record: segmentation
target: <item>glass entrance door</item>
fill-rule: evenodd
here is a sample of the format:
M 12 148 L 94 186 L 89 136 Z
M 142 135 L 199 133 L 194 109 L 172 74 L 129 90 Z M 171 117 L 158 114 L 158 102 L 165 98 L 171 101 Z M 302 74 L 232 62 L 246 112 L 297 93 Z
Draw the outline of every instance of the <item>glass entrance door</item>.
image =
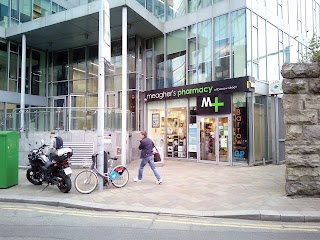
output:
M 197 118 L 198 128 L 200 131 L 198 134 L 198 161 L 221 163 L 229 163 L 231 158 L 230 154 L 232 145 L 231 138 L 231 123 L 230 116 L 229 115 L 225 116 L 209 116 L 201 117 L 203 116 Z
M 53 123 L 53 126 L 51 128 L 51 129 L 58 130 L 66 130 L 66 108 L 66 102 L 65 97 L 60 97 L 62 98 L 53 98 L 53 102 L 52 106 L 54 107 L 52 110 L 51 115 L 52 113 L 52 119 L 51 123 Z
M 200 156 L 200 160 L 215 161 L 217 160 L 216 155 L 216 143 L 215 139 L 216 135 L 216 120 L 215 118 L 211 118 L 207 117 L 209 118 L 201 118 L 200 121 Z

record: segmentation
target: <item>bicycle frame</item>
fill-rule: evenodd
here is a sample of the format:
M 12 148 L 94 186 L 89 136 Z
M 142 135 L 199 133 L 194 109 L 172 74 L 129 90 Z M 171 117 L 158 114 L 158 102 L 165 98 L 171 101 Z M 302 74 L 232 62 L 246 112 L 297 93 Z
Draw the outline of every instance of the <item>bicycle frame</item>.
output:
M 114 167 L 113 168 L 113 163 L 114 159 L 112 158 L 109 159 L 108 162 L 111 161 L 110 166 L 107 170 L 107 173 L 103 173 L 99 172 L 97 168 L 95 167 L 96 165 L 96 159 L 97 154 L 92 158 L 92 162 L 91 169 L 94 174 L 104 178 L 108 181 L 113 180 L 120 177 L 121 174 L 120 173 L 125 169 L 127 169 L 127 165 L 118 165 Z M 98 180 L 99 182 L 99 177 Z

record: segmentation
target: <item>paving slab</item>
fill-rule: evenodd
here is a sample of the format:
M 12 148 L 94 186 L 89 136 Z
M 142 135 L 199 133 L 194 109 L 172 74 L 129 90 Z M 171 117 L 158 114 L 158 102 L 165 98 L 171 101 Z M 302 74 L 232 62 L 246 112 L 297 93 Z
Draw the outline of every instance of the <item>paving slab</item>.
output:
M 116 188 L 111 185 L 100 191 L 97 190 L 90 194 L 79 194 L 73 186 L 69 194 L 61 193 L 56 186 L 35 186 L 28 182 L 25 176 L 26 169 L 19 169 L 19 185 L 6 189 L 0 189 L 0 201 L 13 202 L 35 203 L 56 206 L 60 206 L 108 211 L 109 210 L 135 212 L 175 214 L 179 215 L 239 218 L 270 221 L 320 221 L 320 198 L 290 198 L 285 195 L 285 165 L 270 165 L 249 167 L 212 165 L 186 161 L 167 160 L 163 167 L 157 167 L 164 181 L 161 185 L 156 185 L 154 176 L 148 165 L 145 167 L 142 183 L 133 183 L 133 178 L 137 175 L 140 162 L 134 161 L 128 164 L 131 179 L 124 188 Z M 81 170 L 73 168 L 72 181 Z

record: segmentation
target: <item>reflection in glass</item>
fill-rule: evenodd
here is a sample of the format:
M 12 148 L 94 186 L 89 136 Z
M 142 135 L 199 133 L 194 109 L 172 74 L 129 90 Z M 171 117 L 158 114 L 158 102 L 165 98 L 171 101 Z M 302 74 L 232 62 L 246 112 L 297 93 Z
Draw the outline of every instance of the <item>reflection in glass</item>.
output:
M 7 0 L 5 1 L 0 1 L 0 10 L 1 8 L 0 15 L 0 26 L 3 27 L 8 27 L 9 25 L 9 1 Z
M 7 90 L 7 62 L 8 58 L 7 49 L 7 43 L 4 41 L 0 41 L 0 77 L 0 90 Z
M 166 0 L 154 0 L 154 15 L 159 19 L 164 22 L 165 20 L 165 6 L 163 5 L 165 5 L 164 1 Z
M 244 8 L 243 10 L 239 10 L 235 12 L 231 13 L 231 25 L 232 47 L 232 52 L 233 70 L 232 77 L 239 77 L 246 76 L 246 12 Z
M 155 67 L 155 89 L 160 89 L 164 88 L 164 37 L 162 36 L 160 36 L 154 39 L 154 41 Z
M 212 80 L 212 24 L 211 20 L 207 20 L 198 24 L 198 76 L 198 82 L 200 83 L 204 82 L 208 82 Z
M 258 161 L 262 161 L 263 159 L 267 159 L 267 147 L 268 141 L 265 140 L 268 139 L 268 135 L 267 114 L 267 97 L 265 96 L 257 96 L 255 97 L 254 110 L 254 140 L 255 156 L 255 160 Z
M 45 52 L 41 51 L 41 52 L 33 50 L 32 51 L 32 64 L 31 83 L 31 93 L 32 95 L 36 95 L 45 96 L 46 94 L 46 77 L 45 75 L 46 71 L 45 66 L 46 56 Z
M 167 74 L 166 78 L 167 86 L 168 87 L 182 86 L 186 84 L 186 78 L 185 74 L 186 70 L 186 33 L 184 28 L 167 34 L 167 62 L 166 64 Z
M 214 48 L 215 64 L 215 80 L 220 80 L 231 77 L 230 76 L 230 41 L 228 33 L 228 15 L 223 15 L 214 19 L 214 41 L 215 50 Z
M 216 161 L 216 144 L 215 146 L 216 141 L 215 139 L 216 133 L 215 135 L 216 129 L 216 123 L 215 118 L 201 118 L 200 123 L 200 160 L 203 160 Z
M 32 2 L 33 1 L 27 0 L 20 0 L 21 9 L 20 16 L 20 22 L 24 22 L 31 21 Z
M 186 0 L 169 0 L 171 1 L 167 1 L 167 6 L 166 4 L 167 10 L 167 19 L 168 21 L 176 18 L 185 15 L 186 11 Z
M 53 55 L 53 82 L 59 82 L 56 84 L 54 84 L 53 89 L 53 95 L 68 95 L 68 81 L 67 83 L 68 77 L 68 72 L 69 68 L 68 61 L 68 51 L 63 51 L 61 52 L 55 52 Z
M 48 16 L 50 13 L 50 0 L 34 0 L 33 11 L 33 19 L 36 19 L 41 17 Z
M 187 99 L 181 99 L 179 100 L 173 100 L 167 101 L 166 120 L 167 142 L 167 149 L 168 157 L 183 158 L 187 158 L 187 110 L 186 112 L 187 106 Z
M 72 57 L 71 60 L 72 61 L 71 64 L 72 68 L 71 69 L 71 79 L 85 79 L 86 77 L 86 71 L 85 52 L 85 48 L 78 48 L 80 49 L 75 49 L 72 51 L 71 52 Z
M 265 81 L 267 80 L 267 57 L 267 53 L 266 46 L 267 48 L 266 37 L 266 21 L 263 19 L 259 17 L 258 20 L 258 30 L 259 48 L 259 79 Z
M 267 77 L 268 81 L 273 80 L 278 80 L 280 77 L 279 61 L 278 38 L 278 29 L 274 26 L 268 23 L 267 24 L 267 56 L 267 64 L 268 68 Z
M 228 162 L 229 160 L 228 155 L 229 151 L 228 144 L 228 137 L 229 130 L 228 121 L 228 117 L 218 117 L 218 126 L 219 144 L 219 162 Z

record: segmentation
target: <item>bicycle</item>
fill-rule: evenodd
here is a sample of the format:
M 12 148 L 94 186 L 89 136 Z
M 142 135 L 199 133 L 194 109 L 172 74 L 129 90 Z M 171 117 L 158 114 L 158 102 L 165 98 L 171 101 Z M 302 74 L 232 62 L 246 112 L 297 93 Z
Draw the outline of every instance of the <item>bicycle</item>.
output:
M 78 174 L 75 179 L 75 187 L 77 191 L 83 194 L 88 194 L 94 191 L 98 184 L 99 180 L 98 175 L 104 178 L 104 185 L 108 185 L 110 181 L 114 187 L 120 188 L 123 187 L 128 183 L 129 179 L 129 172 L 126 166 L 122 165 L 118 165 L 113 168 L 113 162 L 119 158 L 115 157 L 108 159 L 108 163 L 110 163 L 108 168 L 107 173 L 100 173 L 96 167 L 96 160 L 98 154 L 92 155 L 92 162 L 90 170 L 86 169 Z

